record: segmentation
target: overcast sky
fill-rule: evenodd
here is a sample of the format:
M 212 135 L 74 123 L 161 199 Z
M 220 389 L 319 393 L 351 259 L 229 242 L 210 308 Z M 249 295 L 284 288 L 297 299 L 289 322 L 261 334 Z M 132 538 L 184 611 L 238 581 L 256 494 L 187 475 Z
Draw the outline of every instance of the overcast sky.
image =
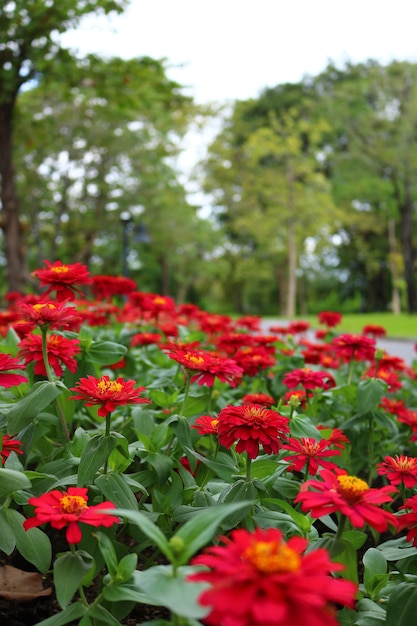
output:
M 170 66 L 180 66 L 169 70 L 170 77 L 189 87 L 188 93 L 194 96 L 198 102 L 223 101 L 256 97 L 263 88 L 285 82 L 297 82 L 306 74 L 316 74 L 325 68 L 330 60 L 341 66 L 347 61 L 358 62 L 373 58 L 385 64 L 393 59 L 417 61 L 417 0 L 230 0 L 131 0 L 130 6 L 122 16 L 84 21 L 82 27 L 64 36 L 64 44 L 76 48 L 81 52 L 93 52 L 108 56 L 136 57 L 147 55 L 159 59 L 165 57 Z

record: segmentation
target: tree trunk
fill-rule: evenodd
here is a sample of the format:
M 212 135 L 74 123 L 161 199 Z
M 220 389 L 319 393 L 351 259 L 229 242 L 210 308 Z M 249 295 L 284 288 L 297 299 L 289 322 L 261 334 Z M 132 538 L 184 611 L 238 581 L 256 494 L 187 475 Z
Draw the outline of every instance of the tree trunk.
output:
M 408 178 L 405 182 L 405 197 L 403 202 L 399 204 L 400 214 L 400 218 L 401 238 L 403 251 L 404 265 L 404 272 L 406 284 L 408 307 L 408 313 L 417 313 L 417 294 L 415 282 L 415 269 L 416 253 L 413 242 L 413 203 L 411 193 L 411 184 Z
M 4 245 L 6 261 L 6 268 L 5 275 L 9 291 L 23 291 L 28 278 L 28 272 L 26 266 L 26 256 L 23 241 L 23 233 L 19 218 L 19 210 L 15 184 L 13 161 L 12 132 L 13 102 L 8 102 L 0 105 L 0 161 L 1 199 L 2 211 L 1 226 L 4 236 Z
M 400 273 L 398 265 L 398 248 L 395 230 L 395 222 L 394 218 L 390 218 L 388 222 L 388 236 L 390 253 L 389 254 L 389 262 L 391 274 L 392 286 L 391 308 L 393 314 L 398 315 L 401 313 L 401 305 L 399 285 L 400 277 Z
M 294 175 L 292 169 L 291 164 L 288 164 L 287 168 L 288 204 L 287 208 L 290 216 L 288 220 L 288 288 L 286 314 L 287 318 L 291 320 L 295 317 L 296 311 L 297 274 L 296 276 L 297 264 L 296 237 L 295 234 L 295 220 L 294 213 L 295 209 L 294 202 Z

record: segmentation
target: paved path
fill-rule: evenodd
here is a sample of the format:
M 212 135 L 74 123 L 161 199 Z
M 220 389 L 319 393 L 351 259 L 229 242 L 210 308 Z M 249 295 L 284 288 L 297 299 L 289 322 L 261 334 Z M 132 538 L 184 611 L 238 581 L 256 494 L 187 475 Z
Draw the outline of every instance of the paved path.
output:
M 377 346 L 383 349 L 391 356 L 397 356 L 403 359 L 408 366 L 412 365 L 413 361 L 417 361 L 417 352 L 414 347 L 417 342 L 417 338 L 414 340 L 390 339 L 377 339 Z M 273 320 L 269 319 L 267 320 L 263 320 L 261 326 L 263 332 L 268 331 L 269 327 L 276 325 L 287 325 L 286 321 L 281 319 Z M 314 339 L 314 333 L 307 333 L 308 338 L 313 341 Z

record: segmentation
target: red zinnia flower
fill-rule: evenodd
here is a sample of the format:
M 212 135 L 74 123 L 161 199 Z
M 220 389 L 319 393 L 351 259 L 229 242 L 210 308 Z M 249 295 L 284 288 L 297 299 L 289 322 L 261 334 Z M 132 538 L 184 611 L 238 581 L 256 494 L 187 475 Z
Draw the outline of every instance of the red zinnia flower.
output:
M 247 315 L 241 317 L 235 321 L 235 328 L 243 328 L 255 332 L 260 330 L 261 318 L 256 316 Z
M 383 397 L 379 406 L 392 414 L 397 416 L 401 422 L 408 419 L 411 412 L 411 410 L 406 407 L 404 401 L 395 398 L 391 398 Z
M 60 261 L 56 261 L 52 265 L 48 260 L 43 261 L 48 267 L 36 270 L 32 274 L 40 280 L 42 286 L 47 286 L 48 288 L 44 295 L 49 295 L 52 291 L 56 291 L 56 299 L 61 302 L 67 299 L 71 300 L 75 300 L 75 293 L 81 293 L 75 285 L 86 284 L 92 283 L 87 267 L 80 263 L 68 264 L 64 264 Z
M 389 456 L 385 456 L 383 462 L 378 465 L 378 475 L 386 475 L 391 484 L 396 485 L 403 483 L 407 488 L 411 488 L 417 485 L 417 458 L 400 455 L 395 457 Z
M 363 373 L 363 378 L 378 378 L 385 382 L 388 386 L 388 391 L 393 391 L 401 389 L 402 383 L 395 372 L 381 367 L 376 368 L 372 366 Z
M 296 369 L 288 373 L 284 376 L 283 383 L 284 384 L 291 389 L 299 385 L 306 389 L 312 390 L 317 388 L 328 389 L 336 384 L 330 372 L 317 371 L 307 368 L 303 368 L 301 369 Z
M 372 361 L 374 359 L 375 351 L 375 340 L 368 337 L 364 337 L 363 335 L 343 334 L 332 339 L 331 345 L 338 356 L 342 357 L 348 361 L 353 360 L 359 361 L 364 360 Z
M 398 528 L 401 532 L 401 530 L 408 529 L 408 533 L 406 537 L 407 541 L 413 541 L 413 545 L 417 548 L 417 495 L 415 495 L 405 500 L 404 505 L 399 508 L 402 509 L 411 509 L 411 512 L 403 514 L 397 517 Z
M 233 358 L 243 370 L 245 375 L 252 376 L 256 376 L 259 372 L 275 365 L 276 359 L 265 346 L 246 346 L 248 347 L 240 348 L 233 356 Z
M 158 333 L 141 332 L 132 336 L 130 344 L 132 347 L 139 346 L 157 344 L 162 340 L 162 335 Z
M 33 304 L 23 303 L 19 306 L 19 311 L 22 317 L 29 322 L 40 327 L 47 326 L 51 328 L 72 328 L 80 322 L 81 318 L 74 306 L 69 305 L 65 302 L 58 302 L 46 301 Z
M 339 448 L 344 449 L 344 443 L 350 443 L 350 440 L 346 436 L 343 431 L 335 427 L 327 427 L 329 426 L 318 424 L 317 429 L 321 431 L 322 436 L 328 441 L 329 445 L 333 445 Z
M 288 419 L 273 410 L 257 404 L 249 404 L 240 406 L 227 405 L 218 415 L 219 422 L 217 426 L 219 443 L 228 449 L 237 441 L 236 451 L 239 453 L 245 451 L 251 459 L 257 458 L 260 444 L 267 454 L 277 453 L 282 446 L 281 438 L 289 432 Z
M 150 403 L 149 399 L 140 397 L 140 392 L 144 391 L 146 387 L 139 387 L 135 388 L 136 380 L 125 380 L 120 377 L 115 380 L 111 380 L 108 375 L 104 375 L 99 378 L 89 375 L 85 378 L 81 378 L 75 386 L 70 389 L 77 393 L 67 399 L 81 400 L 85 401 L 86 406 L 99 405 L 98 415 L 104 417 L 111 412 L 118 406 L 132 404 Z
M 219 420 L 209 415 L 204 415 L 197 418 L 194 424 L 190 427 L 197 429 L 200 435 L 209 434 L 217 434 Z
M 288 324 L 288 333 L 293 334 L 298 334 L 306 332 L 310 327 L 310 323 L 306 321 L 300 320 L 298 321 L 293 321 Z
M 116 509 L 116 505 L 111 502 L 105 502 L 92 506 L 88 506 L 87 488 L 69 487 L 66 492 L 55 490 L 37 497 L 29 498 L 29 503 L 35 507 L 35 516 L 24 521 L 23 526 L 26 530 L 49 522 L 52 527 L 59 530 L 67 526 L 66 537 L 68 543 L 73 544 L 79 543 L 82 538 L 82 533 L 78 524 L 82 523 L 97 527 L 101 526 L 108 527 L 119 522 L 119 518 L 102 512 L 103 510 Z
M 3 434 L 5 435 L 0 436 L 1 440 L 1 449 L 0 454 L 3 465 L 6 460 L 10 455 L 11 452 L 14 452 L 18 454 L 23 454 L 23 450 L 21 450 L 22 442 L 19 440 L 10 438 L 8 434 Z
M 244 395 L 242 402 L 244 404 L 258 404 L 266 406 L 271 406 L 275 404 L 275 399 L 268 394 L 262 393 L 253 393 Z
M 309 513 L 315 519 L 331 513 L 340 512 L 348 518 L 354 527 L 362 528 L 366 523 L 379 532 L 385 531 L 389 524 L 396 526 L 396 519 L 394 515 L 378 506 L 380 504 L 393 501 L 390 493 L 397 491 L 395 487 L 387 486 L 380 488 L 370 488 L 366 482 L 355 476 L 351 476 L 344 470 L 338 468 L 331 470 L 324 469 L 319 473 L 322 480 L 310 479 L 301 486 L 301 490 L 295 499 L 296 503 L 301 501 L 302 510 Z
M 0 386 L 7 388 L 23 383 L 28 381 L 27 377 L 20 374 L 10 373 L 4 373 L 10 370 L 20 369 L 24 369 L 26 367 L 20 363 L 18 358 L 13 357 L 9 354 L 0 354 Z
M 331 450 L 329 441 L 325 439 L 318 441 L 312 438 L 301 438 L 301 440 L 290 438 L 287 443 L 281 447 L 294 453 L 293 455 L 283 456 L 283 460 L 290 462 L 287 469 L 290 471 L 293 470 L 299 472 L 307 465 L 308 474 L 315 475 L 320 467 L 331 469 L 337 467 L 334 463 L 327 461 L 325 457 L 340 455 L 341 450 Z
M 320 324 L 324 324 L 329 328 L 335 327 L 335 326 L 339 325 L 342 319 L 342 314 L 338 312 L 328 311 L 323 311 L 318 314 L 318 320 Z
M 385 337 L 387 334 L 386 330 L 383 326 L 368 324 L 370 325 L 365 325 L 362 330 L 362 334 L 371 336 L 375 338 L 381 337 Z
M 209 353 L 202 350 L 194 350 L 188 349 L 176 348 L 167 355 L 181 364 L 189 372 L 198 371 L 191 378 L 191 382 L 196 382 L 200 385 L 212 386 L 216 377 L 222 382 L 225 382 L 235 387 L 241 379 L 243 372 L 242 368 L 233 360 Z
M 189 580 L 209 583 L 210 587 L 201 593 L 199 603 L 212 609 L 204 619 L 205 623 L 216 626 L 294 626 L 338 626 L 333 605 L 354 606 L 357 587 L 354 582 L 332 577 L 332 572 L 341 570 L 344 566 L 332 562 L 327 551 L 323 547 L 305 553 L 309 540 L 294 536 L 285 543 L 281 531 L 274 528 L 258 529 L 253 532 L 244 529 L 232 530 L 230 538 L 221 537 L 223 545 L 211 546 L 192 560 L 192 565 L 203 565 L 205 569 L 190 576 Z
M 47 351 L 48 361 L 57 376 L 62 376 L 63 372 L 61 362 L 73 373 L 77 370 L 77 362 L 74 357 L 81 351 L 79 339 L 69 339 L 60 335 L 51 334 L 47 336 Z M 32 334 L 27 336 L 19 343 L 19 354 L 25 361 L 26 365 L 35 361 L 34 373 L 46 376 L 47 372 L 45 367 L 42 349 L 42 336 Z
M 134 291 L 137 287 L 136 282 L 132 279 L 127 277 L 115 275 L 94 275 L 91 279 L 92 285 L 91 289 L 95 298 L 102 300 L 103 299 L 110 299 L 114 296 L 121 295 L 126 295 Z

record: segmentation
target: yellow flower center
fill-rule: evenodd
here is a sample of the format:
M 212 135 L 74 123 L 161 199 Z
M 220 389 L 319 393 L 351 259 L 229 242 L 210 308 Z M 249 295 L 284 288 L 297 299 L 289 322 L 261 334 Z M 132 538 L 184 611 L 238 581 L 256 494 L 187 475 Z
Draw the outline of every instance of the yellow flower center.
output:
M 68 266 L 64 265 L 60 266 L 52 267 L 51 270 L 54 273 L 60 274 L 65 273 L 67 273 L 69 270 Z
M 98 388 L 101 394 L 102 392 L 103 394 L 108 392 L 112 393 L 121 392 L 123 389 L 123 385 L 120 383 L 116 381 L 104 380 L 100 380 L 97 385 Z
M 338 487 L 338 491 L 349 503 L 353 503 L 357 502 L 361 499 L 363 495 L 369 488 L 368 484 L 363 480 L 359 478 L 354 476 L 345 475 L 341 475 L 337 477 Z
M 214 419 L 211 421 L 211 425 L 213 429 L 213 430 L 217 430 L 217 428 L 219 420 L 218 419 Z
M 244 408 L 245 418 L 246 416 L 249 420 L 252 419 L 265 419 L 269 413 L 268 414 L 268 410 L 265 407 L 261 406 L 258 407 L 254 406 L 249 406 L 245 405 Z
M 402 470 L 411 470 L 415 468 L 417 464 L 417 459 L 415 458 L 404 456 L 400 456 L 395 458 L 395 465 L 397 469 Z
M 70 495 L 66 494 L 59 500 L 61 512 L 68 514 L 73 514 L 79 516 L 88 508 L 88 504 L 84 497 L 76 495 Z
M 283 543 L 275 541 L 260 541 L 254 543 L 245 550 L 243 554 L 243 558 L 251 563 L 257 570 L 270 574 L 280 572 L 291 572 L 299 570 L 301 566 L 301 558 L 298 553 Z
M 319 452 L 320 448 L 318 442 L 314 441 L 306 441 L 303 443 L 304 453 L 308 456 L 314 456 Z
M 37 312 L 39 312 L 45 307 L 49 308 L 51 310 L 55 310 L 56 308 L 56 306 L 50 303 L 39 303 L 33 305 L 33 309 Z
M 161 305 L 165 304 L 165 298 L 161 297 L 155 297 L 153 301 L 155 305 L 156 304 L 161 304 Z
M 185 356 L 186 360 L 198 366 L 203 364 L 204 362 L 204 357 L 200 356 L 193 355 L 189 353 L 186 353 Z

